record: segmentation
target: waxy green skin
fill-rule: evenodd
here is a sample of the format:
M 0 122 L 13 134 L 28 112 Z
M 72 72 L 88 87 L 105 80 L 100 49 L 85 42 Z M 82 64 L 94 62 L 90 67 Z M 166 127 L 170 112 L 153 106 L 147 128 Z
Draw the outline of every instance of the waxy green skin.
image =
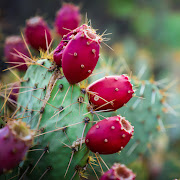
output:
M 134 97 L 123 107 L 114 112 L 102 113 L 101 114 L 106 117 L 109 117 L 114 116 L 119 114 L 129 120 L 134 127 L 134 133 L 133 137 L 127 145 L 120 153 L 121 154 L 114 154 L 110 156 L 101 156 L 110 167 L 114 162 L 120 162 L 126 164 L 126 165 L 134 161 L 138 158 L 145 154 L 148 150 L 148 145 L 151 144 L 158 134 L 159 132 L 158 127 L 159 129 L 159 122 L 164 119 L 163 118 L 163 110 L 162 112 L 163 105 L 161 101 L 162 100 L 162 96 L 160 93 L 159 89 L 155 85 L 148 81 L 138 81 L 140 80 L 134 81 L 132 80 L 133 85 L 136 86 L 136 91 L 135 93 L 137 97 Z M 155 93 L 155 97 L 154 101 L 152 98 L 152 93 Z
M 36 137 L 33 149 L 43 149 L 29 152 L 27 157 L 22 167 L 19 178 L 28 167 L 27 173 L 23 176 L 29 179 L 39 179 L 46 170 L 47 172 L 44 176 L 45 179 L 71 179 L 76 170 L 75 168 L 79 167 L 83 168 L 88 162 L 89 150 L 83 144 L 81 149 L 75 152 L 68 172 L 65 178 L 64 177 L 72 152 L 72 149 L 65 147 L 64 143 L 71 146 L 73 142 L 82 137 L 83 130 L 85 125 L 84 120 L 85 117 L 92 121 L 92 118 L 90 114 L 82 115 L 88 112 L 86 107 L 88 103 L 87 96 L 81 92 L 81 88 L 77 85 L 70 85 L 65 78 L 61 75 L 59 70 L 49 71 L 46 69 L 52 67 L 51 62 L 46 59 L 37 61 L 39 64 L 43 64 L 46 68 L 40 66 L 34 65 L 30 66 L 26 73 L 24 80 L 28 80 L 22 83 L 22 87 L 27 87 L 20 91 L 28 91 L 24 93 L 21 93 L 18 99 L 18 105 L 23 107 L 19 113 L 19 116 L 25 112 L 23 121 L 30 125 L 32 129 L 36 130 L 37 134 L 45 133 L 51 131 L 56 130 L 56 131 Z M 84 134 L 86 134 L 92 123 L 87 123 Z M 78 97 L 83 97 L 85 103 L 78 103 Z M 58 74 L 53 83 L 52 77 L 54 74 Z M 42 157 L 33 171 L 32 170 L 40 157 Z M 48 86 L 52 83 L 52 91 L 50 91 Z M 78 172 L 73 179 L 79 179 Z M 44 107 L 45 99 L 49 99 Z M 60 111 L 59 108 L 63 106 L 64 110 Z M 57 112 L 60 112 L 58 115 L 54 116 Z M 29 110 L 24 111 L 24 107 Z M 63 130 L 65 126 L 70 126 Z M 49 98 L 46 97 L 49 92 Z M 61 130 L 57 130 L 55 129 L 61 128 Z M 30 88 L 28 87 L 34 87 L 35 89 Z M 77 125 L 71 126 L 72 124 L 76 124 Z
M 135 76 L 131 78 L 131 83 L 133 84 L 133 88 L 135 97 L 132 97 L 130 101 L 124 106 L 116 111 L 112 112 L 103 112 L 99 114 L 105 117 L 109 117 L 119 115 L 126 118 L 134 127 L 134 133 L 133 137 L 124 149 L 118 154 L 114 154 L 110 156 L 106 155 L 102 156 L 106 163 L 110 166 L 112 166 L 114 162 L 118 161 L 122 163 L 127 165 L 142 156 L 149 152 L 148 146 L 152 144 L 154 140 L 161 132 L 160 124 L 162 124 L 165 118 L 165 114 L 163 111 L 164 106 L 163 101 L 164 98 L 162 94 L 156 84 L 149 80 L 140 80 Z M 116 68 L 112 65 L 110 60 L 108 61 L 105 57 L 99 60 L 95 69 L 93 73 L 102 72 L 94 76 L 90 77 L 90 84 L 97 80 L 105 76 L 110 75 L 119 74 Z M 93 120 L 99 120 L 94 115 L 95 119 Z M 115 66 L 119 67 L 118 65 Z
M 106 155 L 102 156 L 102 157 L 109 167 L 115 162 L 119 161 L 122 163 L 128 164 L 132 162 L 147 151 L 147 147 L 148 145 L 158 133 L 157 129 L 159 118 L 163 118 L 163 112 L 162 110 L 163 106 L 161 101 L 162 97 L 158 88 L 153 83 L 146 81 L 135 80 L 131 82 L 136 88 L 136 97 L 134 97 L 123 107 L 115 112 L 101 113 L 103 116 L 107 117 L 114 116 L 118 114 L 127 118 L 131 122 L 134 127 L 134 136 L 120 154 Z M 63 178 L 72 152 L 69 148 L 64 146 L 61 142 L 71 145 L 65 135 L 61 130 L 56 132 L 50 133 L 37 137 L 35 143 L 39 142 L 41 144 L 33 147 L 36 149 L 43 149 L 49 144 L 49 152 L 45 153 L 37 166 L 29 176 L 27 172 L 26 178 L 31 179 L 32 176 L 40 178 L 50 165 L 53 169 L 48 171 L 46 174 L 46 178 L 51 178 L 58 179 L 59 176 Z M 48 84 L 53 72 L 48 72 L 45 68 L 38 66 L 31 66 L 23 80 L 31 79 L 27 82 L 22 83 L 23 86 L 29 87 L 33 87 L 37 84 L 37 90 L 31 91 L 21 94 L 18 100 L 19 104 L 25 107 L 28 105 L 28 108 L 36 110 L 31 113 L 31 109 L 26 112 L 30 117 L 23 119 L 30 124 L 32 128 L 36 129 L 37 124 L 40 115 L 39 111 L 42 106 L 42 102 L 33 96 L 43 99 L 46 93 L 46 90 L 38 89 Z M 83 104 L 78 103 L 71 106 L 60 113 L 59 116 L 55 116 L 54 118 L 50 119 L 54 114 L 55 109 L 47 104 L 42 114 L 42 118 L 39 129 L 44 128 L 44 132 L 50 131 L 56 129 L 54 126 L 61 127 L 82 121 L 84 117 L 81 115 L 87 112 L 85 105 L 83 112 L 79 117 L 79 106 L 83 108 Z M 56 107 L 60 107 L 64 96 L 70 84 L 64 78 L 57 80 L 48 103 L 49 103 Z M 75 166 L 82 163 L 81 167 L 85 165 L 88 159 L 88 150 L 84 149 L 82 151 L 75 153 L 74 157 L 67 175 L 66 179 L 71 178 L 75 170 Z M 75 141 L 77 138 L 75 134 L 77 134 L 78 138 L 82 136 L 82 131 L 85 123 L 83 123 L 67 128 L 66 133 L 71 142 Z M 64 101 L 63 106 L 65 107 L 74 102 L 77 102 L 77 98 L 80 96 L 84 96 L 81 92 L 78 86 L 74 85 L 73 88 L 72 101 L 71 98 L 72 86 L 70 89 L 67 96 Z M 31 170 L 44 151 L 39 151 L 29 152 L 28 156 L 21 171 L 21 175 L 27 169 L 30 162 L 34 165 L 31 168 Z M 60 84 L 63 84 L 64 91 L 58 93 L 55 99 L 53 99 L 58 90 Z M 46 60 L 44 66 L 51 67 L 51 63 Z M 155 92 L 155 98 L 153 102 L 152 98 L 152 93 Z M 39 76 L 39 71 L 41 71 L 42 77 Z M 30 90 L 30 88 L 27 88 L 22 91 Z M 58 170 L 62 168 L 62 172 Z M 77 180 L 80 177 L 76 176 Z M 145 99 L 139 98 L 137 97 L 142 97 Z M 70 113 L 72 109 L 73 113 Z M 96 121 L 96 116 L 94 116 Z

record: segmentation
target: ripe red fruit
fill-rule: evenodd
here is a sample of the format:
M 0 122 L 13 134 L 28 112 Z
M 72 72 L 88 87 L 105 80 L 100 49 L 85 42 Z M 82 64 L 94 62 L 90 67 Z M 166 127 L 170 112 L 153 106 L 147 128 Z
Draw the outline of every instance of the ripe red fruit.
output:
M 85 24 L 84 24 L 79 27 L 70 32 L 66 35 L 64 35 L 61 41 L 54 51 L 53 58 L 56 64 L 56 65 L 61 66 L 62 64 L 62 57 L 64 50 L 66 47 L 69 41 L 74 38 L 75 35 L 82 30 L 84 30 L 90 28 L 90 27 Z
M 41 50 L 46 50 L 47 48 L 47 44 L 49 45 L 51 41 L 51 37 L 50 30 L 47 24 L 42 17 L 36 16 L 32 18 L 31 17 L 28 21 L 27 19 L 25 30 L 25 34 L 27 41 L 34 49 L 38 50 L 43 49 Z M 46 43 L 46 39 L 45 34 L 46 33 L 48 43 Z
M 29 57 L 29 54 L 27 49 L 25 45 L 25 44 L 20 36 L 10 36 L 6 38 L 5 42 L 4 51 L 5 57 L 8 63 L 9 62 L 10 62 L 9 65 L 12 66 L 18 66 L 16 67 L 16 68 L 21 71 L 26 71 L 27 69 L 27 65 L 24 63 L 26 63 L 24 59 L 20 57 L 18 57 L 19 55 L 17 52 L 17 51 Z M 21 64 L 23 65 L 19 66 L 16 65 L 19 65 Z
M 94 109 L 101 110 L 103 110 L 114 111 L 118 109 L 128 102 L 131 99 L 134 92 L 131 84 L 127 76 L 123 75 L 119 75 L 121 76 L 107 76 L 103 78 L 96 81 L 87 87 L 87 91 L 89 94 L 89 101 L 94 105 Z
M 108 171 L 104 173 L 100 179 L 101 180 L 135 180 L 136 176 L 131 169 L 127 168 L 124 164 L 116 163 L 108 170 Z
M 9 170 L 17 166 L 23 159 L 27 151 L 32 144 L 33 138 L 33 134 L 29 129 L 24 122 L 18 121 L 11 121 L 13 122 L 8 122 L 8 123 L 4 128 L 0 129 L 0 174 Z
M 85 141 L 87 146 L 91 151 L 95 153 L 97 152 L 100 154 L 112 154 L 117 152 L 123 149 L 127 144 L 131 138 L 133 134 L 134 130 L 134 127 L 124 118 L 120 116 L 115 116 L 113 117 L 107 118 L 100 121 L 96 124 L 92 126 L 90 130 L 88 131 Z
M 62 55 L 62 67 L 64 74 L 66 78 L 70 84 L 74 84 L 79 82 L 87 78 L 93 71 L 96 65 L 99 58 L 99 51 L 100 47 L 101 37 L 96 34 L 95 29 L 94 31 L 89 25 L 87 29 L 80 30 L 75 36 L 72 36 L 72 38 L 65 47 L 64 51 Z
M 78 27 L 81 21 L 81 16 L 79 11 L 79 7 L 72 4 L 67 3 L 62 6 L 62 7 L 57 13 L 55 21 L 55 25 L 57 33 L 61 35 L 62 36 L 68 33 L 70 31 L 66 29 L 68 29 L 72 30 Z

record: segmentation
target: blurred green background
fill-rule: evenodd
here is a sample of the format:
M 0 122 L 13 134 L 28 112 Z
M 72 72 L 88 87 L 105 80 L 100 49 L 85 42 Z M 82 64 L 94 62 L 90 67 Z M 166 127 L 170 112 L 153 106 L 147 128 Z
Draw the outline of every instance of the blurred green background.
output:
M 3 59 L 3 44 L 6 36 L 14 34 L 19 34 L 25 24 L 26 19 L 35 15 L 42 15 L 48 22 L 52 28 L 57 10 L 61 7 L 62 2 L 72 2 L 81 7 L 81 12 L 83 15 L 88 14 L 88 18 L 92 20 L 92 24 L 94 28 L 98 29 L 101 34 L 105 29 L 109 30 L 106 32 L 112 32 L 112 35 L 108 36 L 112 39 L 107 43 L 112 46 L 118 43 L 120 45 L 116 47 L 121 51 L 125 50 L 132 57 L 134 52 L 135 54 L 137 49 L 148 49 L 152 57 L 154 66 L 153 70 L 156 75 L 161 75 L 161 73 L 169 73 L 170 69 L 172 65 L 171 61 L 175 60 L 179 62 L 180 36 L 180 1 L 178 0 L 120 0 L 98 0 L 94 1 L 82 0 L 67 1 L 53 0 L 0 0 L 0 38 L 1 52 L 0 50 L 1 59 Z M 167 72 L 162 72 L 158 70 L 163 68 L 167 68 Z M 121 43 L 125 44 L 125 49 L 121 44 Z M 176 58 L 172 58 L 174 55 Z

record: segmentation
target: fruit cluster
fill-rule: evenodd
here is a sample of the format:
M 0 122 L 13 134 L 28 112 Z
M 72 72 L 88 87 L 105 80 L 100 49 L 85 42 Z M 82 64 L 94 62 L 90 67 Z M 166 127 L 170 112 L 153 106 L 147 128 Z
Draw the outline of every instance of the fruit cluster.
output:
M 9 96 L 10 101 L 17 104 L 17 108 L 15 112 L 17 119 L 13 116 L 0 131 L 0 144 L 3 150 L 0 149 L 0 174 L 4 173 L 16 167 L 23 160 L 21 166 L 21 170 L 18 175 L 20 177 L 26 176 L 26 178 L 42 178 L 45 174 L 42 172 L 49 172 L 49 178 L 57 179 L 62 178 L 64 173 L 67 179 L 73 175 L 73 178 L 77 178 L 82 177 L 91 159 L 89 155 L 90 151 L 96 154 L 113 154 L 122 150 L 128 143 L 132 137 L 134 132 L 134 128 L 128 120 L 119 115 L 111 116 L 97 121 L 91 117 L 100 112 L 113 112 L 126 105 L 133 96 L 134 92 L 133 87 L 127 75 L 120 75 L 106 76 L 94 82 L 88 86 L 82 86 L 82 82 L 92 75 L 100 56 L 100 45 L 103 39 L 91 26 L 84 24 L 78 27 L 81 18 L 78 8 L 71 5 L 64 5 L 62 9 L 58 12 L 55 23 L 57 32 L 61 34 L 62 38 L 58 46 L 50 54 L 49 51 L 52 41 L 50 30 L 45 21 L 40 17 L 33 17 L 27 21 L 25 31 L 26 42 L 33 48 L 44 53 L 40 59 L 33 58 L 20 37 L 12 37 L 6 41 L 5 50 L 5 55 L 10 64 L 15 65 L 20 70 L 27 70 L 25 75 L 20 81 L 21 85 L 17 84 L 12 86 Z M 126 178 L 134 179 L 135 175 L 129 170 L 119 164 L 115 164 L 112 169 L 103 175 L 101 179 L 112 179 L 110 172 L 114 179 L 122 179 L 126 173 Z M 70 149 L 72 153 L 67 153 L 64 149 L 64 145 Z M 39 161 L 43 156 L 47 157 L 43 162 Z M 56 131 L 63 131 L 58 137 Z M 29 151 L 26 159 L 25 156 L 27 151 Z M 78 131 L 83 128 L 83 133 Z M 58 163 L 63 159 L 64 163 Z M 37 167 L 39 171 L 33 171 Z M 44 152 L 40 155 L 39 150 Z M 68 168 L 65 169 L 69 160 Z M 67 175 L 69 169 L 71 174 Z M 18 100 L 16 95 L 19 94 Z M 62 141 L 63 145 L 58 142 Z M 71 145 L 67 145 L 70 141 Z M 31 155 L 32 151 L 35 154 Z M 14 169 L 15 173 L 18 170 Z M 74 175 L 71 173 L 75 171 Z M 77 127 L 73 126 L 80 125 Z

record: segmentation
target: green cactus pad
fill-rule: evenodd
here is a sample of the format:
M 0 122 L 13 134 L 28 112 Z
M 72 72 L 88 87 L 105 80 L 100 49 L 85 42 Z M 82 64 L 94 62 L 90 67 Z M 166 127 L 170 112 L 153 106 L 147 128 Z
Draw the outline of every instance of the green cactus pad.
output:
M 142 155 L 144 155 L 153 140 L 159 132 L 160 128 L 163 128 L 162 120 L 163 118 L 163 111 L 162 96 L 158 88 L 154 84 L 149 81 L 145 81 L 133 80 L 132 84 L 133 83 L 136 88 L 136 92 L 135 92 L 137 97 L 133 97 L 126 105 L 115 112 L 100 113 L 106 117 L 114 116 L 118 114 L 125 117 L 128 121 L 129 120 L 134 127 L 134 136 L 123 150 L 118 154 L 102 156 L 106 163 L 111 166 L 115 162 L 119 162 L 123 163 L 128 164 L 135 160 Z
M 79 175 L 83 175 L 85 169 L 88 162 L 89 151 L 83 143 L 80 149 L 80 145 L 83 140 L 77 140 L 79 138 L 83 137 L 83 131 L 85 130 L 84 135 L 92 124 L 88 121 L 92 121 L 91 116 L 87 111 L 88 97 L 81 90 L 80 85 L 70 85 L 62 75 L 59 69 L 55 68 L 46 58 L 37 62 L 43 66 L 33 65 L 29 67 L 24 78 L 25 81 L 21 85 L 28 88 L 22 88 L 18 100 L 18 104 L 20 108 L 19 116 L 26 117 L 22 119 L 31 126 L 31 128 L 35 130 L 36 134 L 34 144 L 27 156 L 26 160 L 22 165 L 19 177 L 23 176 L 28 179 L 38 179 L 42 178 L 47 179 L 71 179 L 74 174 L 74 179 L 79 179 Z M 72 161 L 66 176 L 64 177 L 71 157 L 72 157 Z M 77 142 L 73 144 L 76 140 Z

